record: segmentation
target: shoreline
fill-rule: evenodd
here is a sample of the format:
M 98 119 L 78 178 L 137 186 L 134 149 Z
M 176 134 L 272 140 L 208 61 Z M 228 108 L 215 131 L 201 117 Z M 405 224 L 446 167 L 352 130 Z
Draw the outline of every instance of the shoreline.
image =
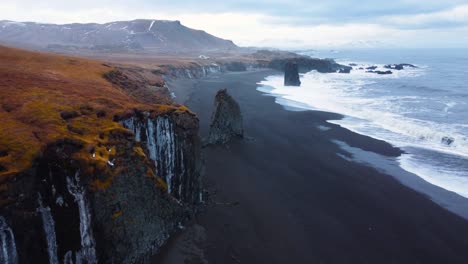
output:
M 353 146 L 350 142 L 341 142 L 339 138 L 336 138 L 337 143 L 343 150 L 356 157 L 349 158 L 349 160 L 372 167 L 384 173 L 392 176 L 402 184 L 412 189 L 430 197 L 436 203 L 446 209 L 468 220 L 468 198 L 461 195 L 454 191 L 432 183 L 428 181 L 422 176 L 406 169 L 402 166 L 400 160 L 405 155 L 413 155 L 405 151 L 405 148 L 417 148 L 426 150 L 425 146 L 415 146 L 401 147 L 388 142 L 383 139 L 364 134 L 347 127 L 341 126 L 339 121 L 346 118 L 346 115 L 332 112 L 327 112 L 323 110 L 313 109 L 306 105 L 301 105 L 302 103 L 286 99 L 281 95 L 269 94 L 267 86 L 263 86 L 261 89 L 257 89 L 260 93 L 275 98 L 275 103 L 280 104 L 286 111 L 308 111 L 323 112 L 332 115 L 336 115 L 336 117 L 326 119 L 325 122 L 330 125 L 335 125 L 352 133 L 389 144 L 394 148 L 399 150 L 401 153 L 382 153 L 376 152 L 371 149 Z M 428 151 L 437 151 L 450 155 L 454 155 L 467 158 L 460 154 L 427 148 Z
M 227 88 L 229 92 L 239 103 L 242 109 L 247 140 L 233 142 L 225 146 L 209 147 L 204 149 L 206 164 L 205 185 L 209 192 L 212 201 L 207 203 L 205 210 L 196 217 L 194 226 L 206 236 L 203 243 L 192 241 L 204 248 L 197 254 L 186 254 L 178 246 L 183 235 L 191 232 L 193 226 L 172 239 L 163 251 L 161 263 L 174 263 L 174 256 L 190 259 L 203 259 L 209 263 L 259 263 L 308 263 L 321 261 L 325 263 L 400 262 L 415 262 L 434 263 L 442 261 L 461 263 L 468 260 L 468 254 L 461 249 L 468 247 L 468 222 L 436 204 L 424 195 L 404 185 L 385 172 L 352 159 L 357 155 L 345 150 L 332 140 L 345 142 L 349 147 L 394 158 L 403 152 L 385 142 L 355 133 L 326 121 L 341 116 L 336 114 L 317 111 L 288 111 L 274 101 L 274 97 L 264 95 L 256 90 L 257 82 L 274 71 L 252 72 L 220 75 L 197 81 L 186 104 L 200 117 L 200 132 L 203 137 L 207 135 L 214 94 L 218 89 Z

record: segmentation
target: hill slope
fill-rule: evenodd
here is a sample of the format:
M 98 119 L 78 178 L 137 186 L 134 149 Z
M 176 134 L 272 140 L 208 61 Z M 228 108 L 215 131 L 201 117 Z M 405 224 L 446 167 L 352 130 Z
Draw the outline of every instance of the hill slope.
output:
M 90 23 L 84 24 L 75 23 L 62 25 L 25 22 L 0 21 L 0 42 L 8 44 L 22 45 L 26 47 L 47 48 L 54 50 L 76 50 L 83 49 L 120 51 L 125 50 L 145 50 L 155 52 L 179 52 L 202 51 L 222 51 L 236 49 L 236 45 L 231 41 L 219 38 L 200 30 L 195 30 L 184 26 L 178 21 L 154 20 L 142 20 L 112 22 L 103 24 Z
M 0 176 L 14 174 L 23 170 L 31 164 L 32 160 L 39 152 L 44 145 L 62 138 L 73 138 L 88 141 L 94 141 L 99 132 L 120 126 L 112 120 L 113 115 L 124 112 L 128 109 L 137 108 L 148 109 L 152 108 L 157 109 L 163 106 L 143 104 L 133 97 L 126 91 L 114 86 L 103 77 L 105 73 L 110 72 L 112 68 L 98 61 L 31 52 L 0 46 L 0 116 L 3 124 L 0 133 L 0 152 L 7 154 L 0 157 Z M 65 113 L 83 113 L 73 119 L 73 125 L 70 120 L 61 116 Z M 73 126 L 82 128 L 85 133 L 77 133 L 73 131 Z M 161 98 L 160 102 L 165 102 L 165 98 Z M 98 118 L 98 112 L 104 116 Z

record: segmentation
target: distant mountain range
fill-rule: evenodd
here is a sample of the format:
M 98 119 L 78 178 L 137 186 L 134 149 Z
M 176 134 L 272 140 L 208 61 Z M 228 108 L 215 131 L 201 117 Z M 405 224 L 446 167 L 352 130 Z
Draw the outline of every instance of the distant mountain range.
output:
M 0 21 L 0 43 L 39 49 L 66 50 L 80 50 L 84 49 L 102 51 L 136 51 L 143 50 L 153 52 L 179 52 L 202 51 L 219 51 L 234 50 L 238 48 L 232 41 L 219 38 L 200 30 L 195 30 L 182 25 L 179 21 L 149 20 L 140 19 L 131 21 L 122 21 L 99 24 L 94 23 L 82 24 L 77 23 L 60 25 L 28 22 Z

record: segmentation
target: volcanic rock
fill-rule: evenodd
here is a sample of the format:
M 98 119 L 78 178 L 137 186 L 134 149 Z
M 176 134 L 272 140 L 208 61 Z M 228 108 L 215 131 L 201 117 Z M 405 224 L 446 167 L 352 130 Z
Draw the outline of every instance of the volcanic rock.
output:
M 401 64 L 389 64 L 384 66 L 385 68 L 390 69 L 398 70 L 402 70 L 405 68 L 403 67 L 417 68 L 417 67 L 411 64 L 403 63 Z
M 299 76 L 298 64 L 293 62 L 290 62 L 285 65 L 284 85 L 287 86 L 300 86 L 301 84 Z
M 383 75 L 392 74 L 393 72 L 389 70 L 387 71 L 382 71 L 378 70 L 376 71 L 366 71 L 369 73 L 375 73 L 381 75 Z
M 218 91 L 215 97 L 214 106 L 214 110 L 212 116 L 208 140 L 208 144 L 224 144 L 228 142 L 234 138 L 243 138 L 243 126 L 242 115 L 238 103 L 228 94 L 226 89 Z
M 442 144 L 449 146 L 455 141 L 454 138 L 446 136 L 441 139 Z

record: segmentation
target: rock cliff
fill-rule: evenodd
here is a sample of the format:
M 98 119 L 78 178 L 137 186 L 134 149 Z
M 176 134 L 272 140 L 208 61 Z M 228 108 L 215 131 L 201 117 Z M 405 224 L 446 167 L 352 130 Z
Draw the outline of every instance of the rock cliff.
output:
M 226 89 L 219 91 L 218 92 L 215 97 L 214 106 L 210 127 L 208 141 L 209 144 L 223 144 L 228 142 L 234 138 L 243 138 L 243 126 L 242 115 L 238 103 L 228 94 Z
M 2 208 L 2 215 L 7 218 L 15 235 L 16 252 L 18 252 L 20 263 L 33 263 L 39 260 L 51 263 L 121 263 L 142 263 L 155 253 L 177 227 L 191 216 L 193 206 L 201 200 L 200 162 L 199 157 L 200 146 L 197 134 L 198 129 L 196 118 L 186 113 L 176 113 L 153 117 L 145 111 L 120 121 L 133 132 L 118 129 L 110 132 L 107 145 L 101 150 L 109 153 L 101 153 L 96 149 L 88 153 L 91 159 L 99 159 L 107 155 L 105 167 L 100 169 L 98 163 L 83 164 L 74 157 L 86 146 L 79 142 L 65 140 L 49 145 L 30 171 L 19 176 L 16 182 L 12 183 L 10 197 L 15 197 L 15 204 Z
M 4 121 L 0 136 L 0 228 L 0 263 L 148 263 L 150 258 L 179 226 L 192 216 L 202 198 L 200 143 L 197 117 L 185 107 L 169 103 L 164 95 L 151 97 L 152 103 L 141 98 L 154 83 L 134 83 L 128 72 L 113 68 L 96 61 L 42 54 L 0 47 L 0 115 Z M 11 67 L 11 59 L 23 67 Z M 119 72 L 109 77 L 110 72 Z
M 341 65 L 330 59 L 322 59 L 312 58 L 305 56 L 300 57 L 284 58 L 272 59 L 268 64 L 268 68 L 276 69 L 282 71 L 287 63 L 296 63 L 298 66 L 299 72 L 304 73 L 310 71 L 315 70 L 322 73 L 328 73 L 337 72 L 345 70 L 346 71 L 352 69 L 349 66 Z

